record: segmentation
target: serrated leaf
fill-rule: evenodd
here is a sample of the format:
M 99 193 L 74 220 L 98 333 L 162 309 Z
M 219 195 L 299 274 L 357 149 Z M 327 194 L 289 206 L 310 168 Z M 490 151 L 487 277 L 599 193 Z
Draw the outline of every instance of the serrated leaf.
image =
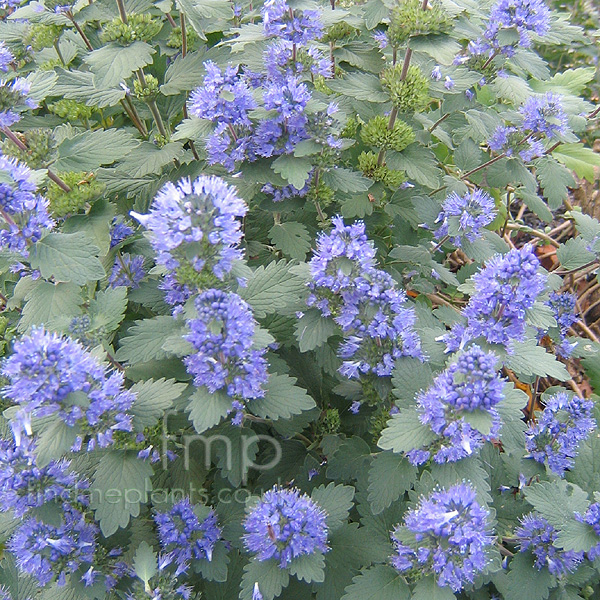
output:
M 391 450 L 397 453 L 405 453 L 411 450 L 427 446 L 437 439 L 436 435 L 431 429 L 420 422 L 418 412 L 414 409 L 402 409 L 399 413 L 393 416 L 388 422 L 387 426 L 383 431 L 378 446 L 384 450 Z
M 288 419 L 305 411 L 310 410 L 316 406 L 315 402 L 307 393 L 304 389 L 295 385 L 297 379 L 287 375 L 271 374 L 265 388 L 265 393 L 264 397 L 255 399 L 248 405 L 252 413 L 262 418 L 267 418 L 272 420 L 283 419 Z
M 303 262 L 311 246 L 311 238 L 306 226 L 298 222 L 291 221 L 288 222 L 276 224 L 269 230 L 269 237 L 277 249 L 281 251 L 290 258 L 297 259 Z
M 463 411 L 462 416 L 465 422 L 466 422 L 473 428 L 486 436 L 489 434 L 493 425 L 493 417 L 487 410 L 479 409 L 480 410 L 467 411 Z
M 301 318 L 297 320 L 295 327 L 296 338 L 298 341 L 300 352 L 307 352 L 323 345 L 336 331 L 336 325 L 332 319 L 323 317 L 318 309 L 310 309 L 305 312 Z
M 358 100 L 362 100 L 377 103 L 386 102 L 390 99 L 388 95 L 383 89 L 379 77 L 366 73 L 355 72 L 345 74 L 343 78 L 330 80 L 326 83 L 333 91 Z
M 352 579 L 353 583 L 345 589 L 345 593 L 341 600 L 410 600 L 411 596 L 410 589 L 400 574 L 391 567 L 386 565 L 378 565 L 363 571 L 357 576 Z
M 244 567 L 244 574 L 242 578 L 241 590 L 239 596 L 240 600 L 252 600 L 254 591 L 255 583 L 259 583 L 260 591 L 264 600 L 272 600 L 280 595 L 282 591 L 289 583 L 289 574 L 288 570 L 280 568 L 278 561 L 271 559 L 272 560 L 262 561 L 253 560 Z
M 89 281 L 96 281 L 105 277 L 105 272 L 101 262 L 98 258 L 99 250 L 82 231 L 74 234 L 50 233 L 43 238 L 32 248 L 30 262 L 32 267 L 39 270 L 46 279 L 54 278 L 56 282 L 72 282 L 83 286 Z
M 368 498 L 373 514 L 378 514 L 388 507 L 410 489 L 416 480 L 417 474 L 417 468 L 410 464 L 406 458 L 387 451 L 376 455 L 369 470 L 369 477 Z
M 568 195 L 568 187 L 574 187 L 576 183 L 570 171 L 551 157 L 546 156 L 535 161 L 536 175 L 551 209 L 555 210 L 559 208 Z
M 335 191 L 355 193 L 367 191 L 373 184 L 373 182 L 359 173 L 345 168 L 338 167 L 327 170 L 323 173 L 322 178 L 323 183 Z
M 136 321 L 134 325 L 128 329 L 127 335 L 121 338 L 115 357 L 118 361 L 122 361 L 131 364 L 141 363 L 166 358 L 169 354 L 163 349 L 163 345 L 174 333 L 174 329 L 177 325 L 172 316 L 159 316 L 152 319 Z
M 587 249 L 589 244 L 580 237 L 569 239 L 557 249 L 556 255 L 560 262 L 561 266 L 564 270 L 570 270 L 577 269 L 593 261 L 595 257 L 594 253 Z
M 189 91 L 200 85 L 205 74 L 205 70 L 203 66 L 206 59 L 205 53 L 197 51 L 189 53 L 184 57 L 180 55 L 170 64 L 165 73 L 165 83 L 160 88 L 161 93 L 166 96 L 178 94 L 183 91 Z
M 146 542 L 142 540 L 136 551 L 133 561 L 133 565 L 135 573 L 146 585 L 152 577 L 158 573 L 157 562 L 157 556 L 151 546 Z
M 59 171 L 95 171 L 99 166 L 112 164 L 127 155 L 140 144 L 128 131 L 117 129 L 101 129 L 94 131 L 86 131 L 64 140 L 58 147 L 58 158 L 53 167 Z
M 302 158 L 298 158 L 291 155 L 282 155 L 273 162 L 272 167 L 274 172 L 279 174 L 298 190 L 301 190 L 305 185 L 311 171 L 313 167 L 309 159 Z
M 429 575 L 419 580 L 412 593 L 411 600 L 455 600 L 456 596 L 449 587 L 439 587 L 433 575 Z
M 427 148 L 416 143 L 413 143 L 401 152 L 389 151 L 386 156 L 386 165 L 391 168 L 405 171 L 410 179 L 426 187 L 434 189 L 439 187 L 441 180 L 442 171 L 438 166 L 438 162 L 432 151 Z
M 396 360 L 392 375 L 393 393 L 400 400 L 412 402 L 419 391 L 427 389 L 433 381 L 433 374 L 431 368 L 428 363 L 425 363 L 415 358 L 407 357 L 402 357 Z
M 525 499 L 557 529 L 561 529 L 564 524 L 572 520 L 574 511 L 584 515 L 589 503 L 586 492 L 576 485 L 562 480 L 554 482 L 540 482 L 524 488 Z
M 328 459 L 327 477 L 341 481 L 347 481 L 360 478 L 370 464 L 371 458 L 370 446 L 360 437 L 356 436 L 352 436 L 343 441 L 336 450 L 334 454 Z
M 57 460 L 67 454 L 73 446 L 80 431 L 78 426 L 70 427 L 60 419 L 56 419 L 42 429 L 38 435 L 36 447 L 37 463 L 38 467 L 43 467 L 53 460 Z
M 157 380 L 152 379 L 135 383 L 129 390 L 136 395 L 134 403 L 129 412 L 133 417 L 133 426 L 136 431 L 141 431 L 147 427 L 153 427 L 164 414 L 166 410 L 172 406 L 173 401 L 181 396 L 187 386 L 185 383 L 177 383 L 172 379 L 166 379 L 162 378 Z
M 306 583 L 319 582 L 323 582 L 325 575 L 324 571 L 325 565 L 325 560 L 323 554 L 320 552 L 308 555 L 303 555 L 293 560 L 288 567 L 291 575 L 295 576 L 299 580 L 305 581 Z
M 147 495 L 152 489 L 150 478 L 154 472 L 148 461 L 138 459 L 136 451 L 113 450 L 103 455 L 98 464 L 92 480 L 91 489 L 95 492 L 90 495 L 90 508 L 95 511 L 95 517 L 105 538 L 116 532 L 119 527 L 127 527 L 131 517 L 139 516 L 141 503 L 147 503 Z
M 80 315 L 83 302 L 79 287 L 72 283 L 63 283 L 53 284 L 41 280 L 25 297 L 26 302 L 22 311 L 18 327 L 19 331 L 24 332 L 34 325 L 47 324 L 60 317 L 74 317 Z
M 506 600 L 523 600 L 525 597 L 528 600 L 545 600 L 548 596 L 550 588 L 554 587 L 556 583 L 556 579 L 546 568 L 539 570 L 535 567 L 530 553 L 519 553 L 511 559 L 509 573 L 500 573 L 500 576 L 494 579 L 494 583 Z
M 231 411 L 232 399 L 226 393 L 221 390 L 211 393 L 203 387 L 196 389 L 189 399 L 186 409 L 189 413 L 189 418 L 193 422 L 196 432 L 200 434 L 216 425 Z
M 591 526 L 574 519 L 563 524 L 559 531 L 556 539 L 553 544 L 564 551 L 587 552 L 594 546 L 600 542 L 600 537 L 596 534 Z
M 519 374 L 526 376 L 538 375 L 539 376 L 549 376 L 564 381 L 571 379 L 571 376 L 563 364 L 558 361 L 555 356 L 547 352 L 544 347 L 538 346 L 535 340 L 529 340 L 525 342 L 513 342 L 511 345 L 511 354 L 508 354 L 505 359 L 505 365 Z
M 90 52 L 84 56 L 84 61 L 94 75 L 94 85 L 99 88 L 105 88 L 117 86 L 128 78 L 137 70 L 153 62 L 152 56 L 155 51 L 150 45 L 142 41 L 137 41 L 125 46 L 116 43 L 112 43 Z
M 580 178 L 584 178 L 592 184 L 595 179 L 595 168 L 600 167 L 600 154 L 595 153 L 591 148 L 584 147 L 583 143 L 575 143 L 571 144 L 562 144 L 552 152 L 552 156 L 562 163 L 569 169 L 573 170 Z
M 332 482 L 326 486 L 322 485 L 312 490 L 311 497 L 327 514 L 327 524 L 330 530 L 335 530 L 342 526 L 348 519 L 349 512 L 353 505 L 353 501 L 355 490 L 353 486 L 339 485 Z
M 100 198 L 93 205 L 87 214 L 83 215 L 75 215 L 68 218 L 64 223 L 62 229 L 63 233 L 85 232 L 86 234 L 100 250 L 100 255 L 102 256 L 108 253 L 110 246 L 110 227 L 112 218 L 115 212 L 114 206 Z
M 307 290 L 304 279 L 292 271 L 293 267 L 285 261 L 270 262 L 266 267 L 258 267 L 248 281 L 246 287 L 240 290 L 240 295 L 252 306 L 256 318 L 262 318 L 270 313 L 287 314 L 294 311 L 301 306 L 301 300 L 306 296 Z
M 127 176 L 133 178 L 142 178 L 151 174 L 159 173 L 162 167 L 171 163 L 182 155 L 183 151 L 183 145 L 179 142 L 171 142 L 159 147 L 150 142 L 143 142 L 125 155 L 118 166 L 118 170 L 126 172 Z
M 103 108 L 117 104 L 126 96 L 126 91 L 119 86 L 112 88 L 97 88 L 94 82 L 94 74 L 90 72 L 78 71 L 68 71 L 61 69 L 56 69 L 59 77 L 53 88 L 53 94 L 85 103 L 88 106 Z

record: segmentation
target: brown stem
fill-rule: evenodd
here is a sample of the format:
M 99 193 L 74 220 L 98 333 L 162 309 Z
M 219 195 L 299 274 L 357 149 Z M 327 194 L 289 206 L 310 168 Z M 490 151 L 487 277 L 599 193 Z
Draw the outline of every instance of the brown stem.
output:
M 167 132 L 159 110 L 155 100 L 151 99 L 146 101 L 147 106 L 152 114 L 160 134 L 167 140 L 169 138 L 169 134 Z M 146 89 L 147 84 L 143 70 L 142 68 L 137 71 L 137 76 L 142 88 Z
M 116 0 L 121 20 L 125 24 L 129 23 L 128 22 L 125 6 L 123 0 Z
M 173 28 L 177 27 L 177 25 L 170 13 L 166 13 L 166 16 L 167 20 L 169 23 Z
M 182 11 L 180 14 L 180 23 L 182 39 L 182 58 L 185 58 L 187 51 L 187 31 L 185 15 Z
M 429 130 L 429 131 L 431 134 L 438 125 L 439 125 L 450 116 L 451 113 L 447 113 L 444 115 L 433 124 Z
M 22 151 L 27 151 L 29 150 L 26 144 L 21 141 L 11 130 L 5 127 L 1 131 Z
M 92 51 L 94 49 L 90 41 L 78 23 L 75 21 L 74 16 L 71 11 L 67 11 L 66 15 L 71 21 L 74 26 L 88 49 L 88 50 Z
M 502 153 L 496 157 L 477 167 L 468 172 L 461 177 L 461 179 L 466 179 L 475 173 L 485 168 L 506 157 L 506 153 Z
M 52 171 L 48 168 L 47 171 L 48 177 L 60 187 L 63 191 L 67 192 L 67 193 L 71 191 L 71 188 L 58 176 Z
M 499 51 L 500 50 L 496 50 L 488 59 L 484 64 L 482 67 L 482 70 L 485 70 L 497 55 L 498 55 Z

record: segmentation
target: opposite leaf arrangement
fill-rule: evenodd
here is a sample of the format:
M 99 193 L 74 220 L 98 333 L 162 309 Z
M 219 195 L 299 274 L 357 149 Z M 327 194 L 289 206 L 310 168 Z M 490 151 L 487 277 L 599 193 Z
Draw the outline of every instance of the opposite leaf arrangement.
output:
M 595 599 L 600 589 L 600 442 L 594 391 L 600 384 L 600 334 L 582 312 L 600 266 L 600 223 L 573 203 L 574 174 L 593 183 L 600 157 L 581 142 L 600 111 L 584 99 L 596 68 L 581 66 L 558 72 L 544 58 L 590 40 L 583 30 L 540 0 L 330 0 L 268 0 L 262 5 L 224 0 L 79 0 L 74 3 L 4 0 L 0 2 L 0 343 L 2 384 L 0 430 L 0 600 L 235 600 L 522 600 Z

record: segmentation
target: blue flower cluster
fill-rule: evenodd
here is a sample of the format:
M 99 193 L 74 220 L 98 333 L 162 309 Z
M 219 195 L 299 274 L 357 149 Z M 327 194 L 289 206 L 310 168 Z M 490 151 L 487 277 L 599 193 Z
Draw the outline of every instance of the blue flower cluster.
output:
M 374 373 L 379 376 L 390 376 L 396 359 L 402 356 L 422 358 L 420 340 L 414 328 L 416 319 L 414 311 L 406 306 L 406 294 L 396 287 L 396 283 L 390 275 L 377 268 L 373 244 L 366 237 L 364 223 L 359 221 L 347 227 L 339 216 L 333 218 L 334 229 L 328 234 L 322 234 L 317 241 L 316 251 L 310 262 L 311 276 L 308 305 L 317 307 L 324 317 L 332 317 L 342 329 L 345 338 L 340 346 L 339 356 L 344 360 L 340 371 L 344 376 L 352 378 L 369 373 Z
M 164 564 L 170 564 L 174 562 L 176 566 L 175 578 L 189 568 L 191 560 L 206 560 L 211 561 L 215 545 L 221 537 L 222 529 L 218 526 L 216 513 L 212 509 L 205 518 L 199 519 L 196 507 L 190 503 L 188 498 L 175 503 L 168 512 L 154 514 L 154 520 L 157 526 L 160 544 L 164 554 L 161 559 Z
M 188 372 L 194 376 L 194 384 L 198 387 L 205 386 L 211 393 L 223 388 L 228 395 L 235 399 L 233 407 L 236 412 L 235 423 L 239 425 L 242 415 L 240 401 L 264 396 L 263 384 L 267 382 L 267 363 L 264 357 L 265 349 L 253 348 L 255 328 L 255 321 L 250 307 L 239 295 L 215 289 L 210 289 L 201 293 L 194 301 L 198 317 L 187 321 L 190 333 L 184 337 L 194 346 L 196 352 L 184 359 Z
M 532 33 L 540 37 L 546 36 L 550 29 L 550 10 L 543 0 L 497 0 L 491 8 L 488 25 L 483 35 L 483 39 L 479 39 L 469 45 L 469 50 L 472 54 L 493 56 L 500 53 L 510 57 L 514 56 L 516 47 L 530 48 L 532 42 L 531 37 Z M 507 43 L 507 37 L 501 35 L 514 28 L 519 37 L 518 41 Z
M 11 80 L 0 80 L 0 128 L 8 128 L 21 120 L 20 109 L 27 108 L 37 108 L 37 103 L 31 98 L 27 97 L 31 88 L 31 84 L 25 78 L 17 77 Z M 5 61 L 7 58 L 6 53 L 4 53 Z
M 133 289 L 138 288 L 141 281 L 145 277 L 144 264 L 144 257 L 139 255 L 132 255 L 126 253 L 117 255 L 109 278 L 109 283 L 110 287 L 115 288 L 121 286 Z
M 539 570 L 547 566 L 551 574 L 557 576 L 565 575 L 575 570 L 583 557 L 583 552 L 567 551 L 561 550 L 552 544 L 558 536 L 558 531 L 543 517 L 535 513 L 531 513 L 521 518 L 521 526 L 515 530 L 515 535 L 519 541 L 521 552 L 530 551 L 535 559 L 535 566 Z
M 392 565 L 402 573 L 414 569 L 423 574 L 435 573 L 438 586 L 448 586 L 457 593 L 468 583 L 473 583 L 475 576 L 486 568 L 488 561 L 487 552 L 495 539 L 490 533 L 489 512 L 477 502 L 475 490 L 469 484 L 461 483 L 446 489 L 435 491 L 428 497 L 421 498 L 417 506 L 406 513 L 404 524 L 396 527 L 391 536 L 395 552 L 391 558 Z
M 111 224 L 110 235 L 110 249 L 118 245 L 134 234 L 134 229 L 123 221 L 116 218 L 114 218 Z
M 500 425 L 500 418 L 495 407 L 504 397 L 503 392 L 504 381 L 499 377 L 495 369 L 496 359 L 494 353 L 486 353 L 474 344 L 457 358 L 459 359 L 437 377 L 431 387 L 418 395 L 417 402 L 421 422 L 429 426 L 439 438 L 430 449 L 415 449 L 406 454 L 409 460 L 414 466 L 428 461 L 434 451 L 433 460 L 437 463 L 454 462 L 471 455 L 474 451 L 482 446 L 485 440 L 490 440 L 498 436 Z M 464 417 L 475 410 L 488 412 L 491 425 L 490 432 L 484 435 L 471 426 Z
M 29 251 L 28 247 L 40 239 L 44 230 L 54 228 L 54 223 L 48 213 L 48 201 L 36 192 L 37 187 L 33 180 L 31 170 L 25 165 L 14 159 L 6 157 L 0 154 L 0 171 L 2 178 L 0 185 L 0 216 L 3 222 L 0 231 L 0 248 L 20 254 L 27 258 Z
M 194 180 L 183 178 L 176 184 L 169 182 L 158 192 L 152 204 L 149 214 L 130 213 L 149 230 L 151 243 L 157 254 L 157 262 L 169 271 L 161 287 L 167 291 L 166 300 L 171 304 L 180 304 L 199 289 L 201 274 L 223 280 L 232 269 L 234 261 L 243 258 L 239 246 L 242 236 L 240 218 L 247 214 L 247 205 L 237 194 L 237 190 L 217 176 L 201 176 Z
M 15 518 L 22 518 L 31 508 L 36 508 L 55 500 L 75 500 L 81 504 L 86 504 L 86 498 L 82 491 L 88 488 L 89 482 L 70 469 L 70 461 L 63 460 L 53 461 L 42 467 L 38 466 L 34 443 L 30 438 L 24 438 L 17 447 L 12 441 L 0 439 L 0 510 L 5 511 L 11 510 Z
M 599 541 L 591 547 L 586 556 L 592 561 L 600 556 L 600 503 L 596 502 L 589 506 L 584 515 L 575 514 L 577 520 L 590 526 L 598 537 Z
M 552 292 L 546 305 L 550 307 L 557 322 L 558 328 L 558 343 L 555 347 L 555 351 L 558 356 L 569 359 L 577 343 L 570 343 L 567 338 L 568 333 L 571 327 L 577 322 L 578 318 L 575 313 L 576 309 L 577 298 L 574 294 L 566 292 L 562 293 Z
M 435 222 L 439 225 L 434 234 L 435 239 L 442 240 L 448 236 L 455 246 L 461 247 L 463 238 L 472 243 L 481 235 L 482 228 L 492 222 L 496 215 L 495 201 L 484 190 L 476 189 L 461 196 L 454 192 L 448 195 L 442 204 L 442 209 Z
M 7 73 L 10 65 L 15 59 L 11 51 L 6 46 L 3 40 L 0 44 L 0 70 Z
M 541 463 L 547 462 L 550 469 L 558 475 L 563 476 L 566 470 L 572 467 L 574 459 L 577 455 L 579 444 L 588 437 L 597 426 L 593 416 L 594 403 L 590 401 L 570 394 L 566 392 L 559 392 L 547 398 L 543 412 L 539 416 L 537 422 L 532 421 L 526 432 L 526 447 L 528 451 L 535 460 Z
M 519 154 L 523 160 L 527 162 L 545 154 L 545 149 L 542 139 L 546 138 L 550 139 L 563 134 L 567 132 L 569 127 L 568 117 L 564 110 L 560 96 L 547 91 L 547 94 L 530 96 L 519 110 L 521 121 L 519 127 L 502 125 L 498 127 L 487 142 L 491 150 L 511 156 L 515 149 L 520 149 Z
M 322 134 L 334 123 L 331 118 L 338 108 L 332 103 L 326 111 L 326 117 L 309 116 L 306 109 L 312 95 L 302 78 L 308 63 L 310 67 L 310 74 L 331 77 L 331 61 L 315 47 L 306 45 L 323 36 L 323 28 L 319 11 L 293 9 L 283 0 L 268 0 L 262 9 L 264 37 L 270 40 L 264 53 L 265 68 L 262 74 L 229 66 L 224 72 L 211 62 L 205 63 L 206 74 L 203 85 L 192 91 L 188 104 L 189 114 L 210 121 L 216 126 L 206 143 L 209 164 L 220 164 L 230 171 L 234 170 L 236 163 L 246 160 L 251 161 L 291 153 L 299 142 L 309 138 L 312 129 L 318 129 Z M 269 112 L 259 121 L 252 121 L 251 112 L 259 107 Z M 336 148 L 340 145 L 335 137 L 323 135 L 330 147 Z
M 66 584 L 66 576 L 75 572 L 83 565 L 93 563 L 96 546 L 97 525 L 86 522 L 84 515 L 80 511 L 65 503 L 63 507 L 61 521 L 58 525 L 45 523 L 35 518 L 30 518 L 20 525 L 9 541 L 7 547 L 15 557 L 20 570 L 36 578 L 40 586 L 44 586 L 55 580 L 59 586 Z
M 326 522 L 326 514 L 311 498 L 295 489 L 286 489 L 275 487 L 266 492 L 244 521 L 245 534 L 243 539 L 247 549 L 256 554 L 259 561 L 273 559 L 279 561 L 280 568 L 286 568 L 296 557 L 328 551 L 327 541 L 328 533 Z
M 545 286 L 546 276 L 540 272 L 540 264 L 531 245 L 527 245 L 520 249 L 514 249 L 503 255 L 495 255 L 482 270 L 473 276 L 475 290 L 463 312 L 467 319 L 467 325 L 457 324 L 442 338 L 447 342 L 448 351 L 455 351 L 474 339 L 482 336 L 487 342 L 506 345 L 515 340 L 522 340 L 525 332 L 527 310 L 531 309 L 536 299 Z
M 123 388 L 123 374 L 118 372 L 111 373 L 87 350 L 77 341 L 48 332 L 41 328 L 33 328 L 31 333 L 15 342 L 14 352 L 2 365 L 2 375 L 8 379 L 8 384 L 3 391 L 4 396 L 20 406 L 13 429 L 19 437 L 22 432 L 31 435 L 31 417 L 41 417 L 56 414 L 70 427 L 81 426 L 89 437 L 88 449 L 94 448 L 96 443 L 102 448 L 112 444 L 114 431 L 132 431 L 132 419 L 128 412 L 136 396 Z M 83 434 L 79 434 L 73 450 L 78 450 L 83 440 Z

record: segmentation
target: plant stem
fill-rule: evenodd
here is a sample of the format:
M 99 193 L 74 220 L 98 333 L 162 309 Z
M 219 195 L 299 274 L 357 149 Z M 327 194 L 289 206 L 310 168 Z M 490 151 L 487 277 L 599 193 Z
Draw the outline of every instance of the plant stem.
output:
M 121 19 L 124 24 L 127 24 L 128 22 L 126 11 L 124 3 L 124 0 L 116 0 L 117 6 L 118 6 L 119 14 Z
M 182 39 L 182 58 L 185 58 L 187 51 L 187 31 L 185 15 L 182 11 L 180 14 L 180 24 Z
M 66 66 L 66 63 L 62 54 L 60 50 L 58 38 L 56 41 L 55 39 L 54 46 L 55 50 L 63 66 Z
M 149 109 L 152 114 L 160 134 L 167 140 L 169 137 L 155 100 L 151 99 L 146 101 Z M 145 89 L 147 86 L 147 84 L 143 70 L 142 68 L 137 71 L 137 76 L 141 86 Z
M 450 116 L 451 113 L 447 113 L 444 115 L 433 124 L 429 130 L 429 131 L 431 134 L 438 125 L 439 125 Z

